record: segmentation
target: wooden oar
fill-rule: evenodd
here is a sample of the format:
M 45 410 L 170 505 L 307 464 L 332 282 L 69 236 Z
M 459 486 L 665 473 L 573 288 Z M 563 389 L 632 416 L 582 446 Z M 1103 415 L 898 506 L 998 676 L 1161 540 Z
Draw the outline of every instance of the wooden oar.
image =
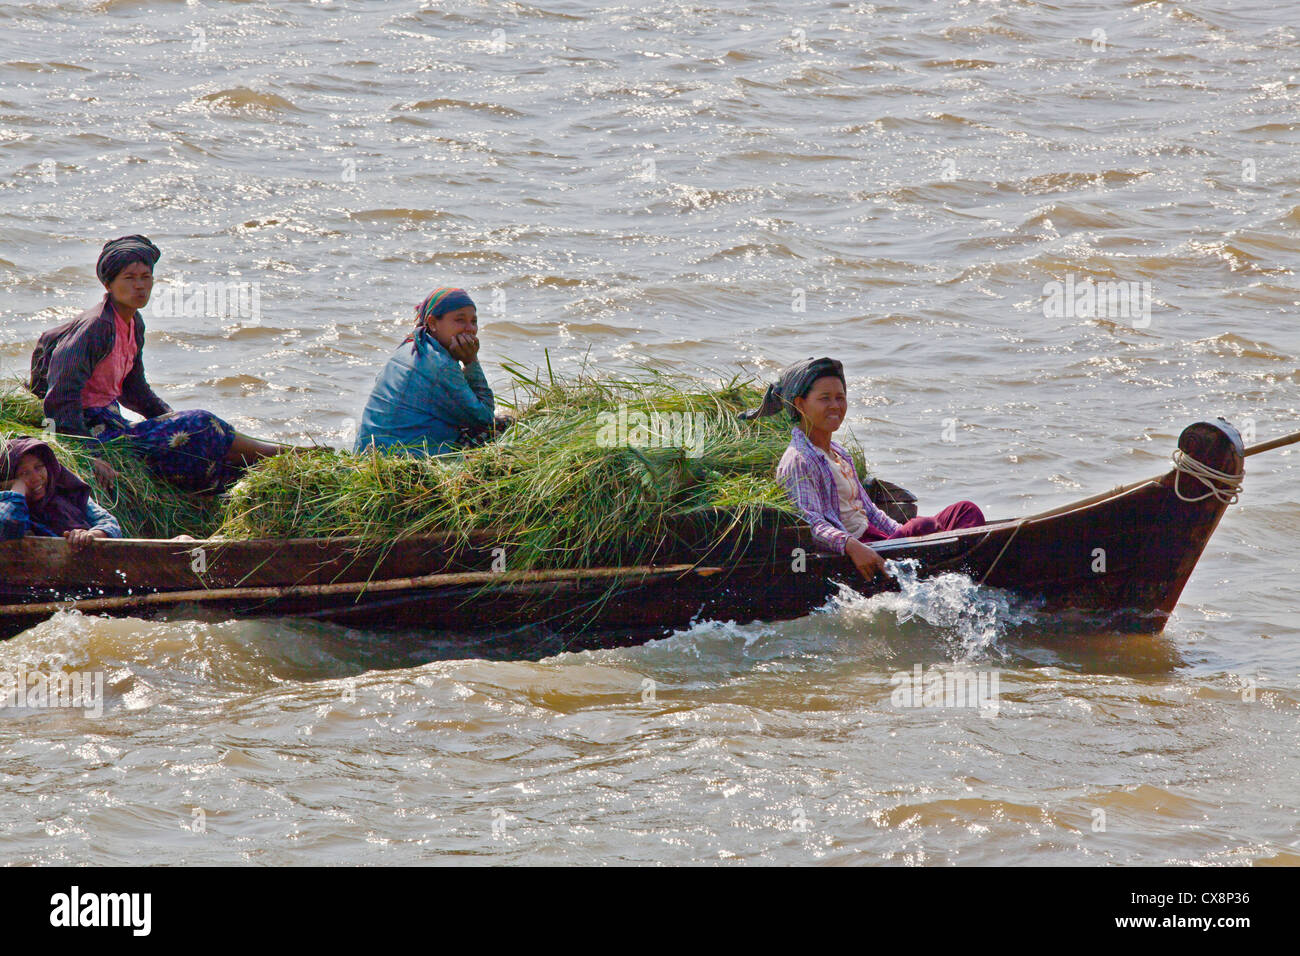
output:
M 1247 457 L 1279 447 L 1292 444 L 1300 441 L 1300 432 L 1296 432 L 1276 439 L 1254 445 L 1246 449 L 1244 453 Z
M 1145 485 L 1158 481 L 1166 476 L 1168 471 L 1150 478 L 1124 485 L 1079 501 L 1073 501 L 1051 510 L 1028 516 L 1024 520 L 1036 520 L 1050 517 L 1087 506 L 1103 500 L 1123 494 Z M 1244 458 L 1280 447 L 1300 442 L 1300 431 L 1275 439 L 1254 445 L 1244 450 Z
M 543 571 L 462 572 L 339 584 L 207 589 L 153 593 L 132 596 L 0 606 L 0 616 L 52 614 L 61 610 L 76 610 L 88 613 L 181 603 L 226 600 L 272 600 L 291 597 L 306 597 L 416 589 L 425 589 L 480 584 L 560 582 L 585 579 L 644 578 L 694 574 L 706 576 L 722 572 L 722 567 L 679 564 L 661 567 L 641 566 Z

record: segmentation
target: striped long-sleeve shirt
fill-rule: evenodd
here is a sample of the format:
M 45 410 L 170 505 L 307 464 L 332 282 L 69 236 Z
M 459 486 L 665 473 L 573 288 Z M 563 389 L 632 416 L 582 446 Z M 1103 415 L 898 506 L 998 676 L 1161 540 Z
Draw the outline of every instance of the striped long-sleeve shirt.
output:
M 841 518 L 838 494 L 834 477 L 826 458 L 818 452 L 799 427 L 792 428 L 791 441 L 777 467 L 777 480 L 809 523 L 814 538 L 824 550 L 844 554 L 849 535 Z M 882 537 L 893 534 L 901 527 L 870 500 L 854 470 L 854 479 L 858 485 L 859 498 L 871 525 Z M 831 448 L 852 467 L 851 455 L 841 446 L 832 441 Z
M 106 294 L 100 304 L 84 312 L 72 321 L 42 335 L 33 356 L 30 388 L 44 398 L 44 411 L 55 423 L 59 435 L 90 436 L 81 401 L 83 390 L 100 363 L 112 353 L 116 341 L 118 322 L 110 296 Z M 155 394 L 146 381 L 143 360 L 145 330 L 142 316 L 137 312 L 134 317 L 135 357 L 121 385 L 120 404 L 146 418 L 154 418 L 171 412 L 172 408 Z

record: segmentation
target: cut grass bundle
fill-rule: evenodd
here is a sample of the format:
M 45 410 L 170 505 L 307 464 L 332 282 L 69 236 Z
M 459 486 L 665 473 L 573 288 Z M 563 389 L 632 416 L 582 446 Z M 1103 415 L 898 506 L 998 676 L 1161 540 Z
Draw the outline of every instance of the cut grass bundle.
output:
M 107 491 L 95 482 L 88 443 L 65 441 L 41 432 L 44 415 L 42 402 L 19 382 L 0 383 L 0 440 L 19 435 L 41 438 L 48 442 L 61 464 L 90 484 L 95 500 L 116 517 L 126 537 L 167 538 L 183 533 L 203 538 L 211 535 L 221 523 L 221 503 L 217 497 L 188 494 L 154 477 L 141 460 L 116 443 L 107 443 L 102 459 L 119 473 L 114 488 Z
M 10 427 L 41 428 L 44 418 L 43 403 L 37 396 L 27 389 L 21 381 L 15 379 L 8 382 L 0 382 L 0 423 Z
M 643 369 L 622 377 L 586 375 L 545 380 L 507 363 L 513 382 L 512 399 L 500 403 L 515 410 L 518 420 L 495 442 L 457 454 L 429 458 L 373 452 L 361 455 L 324 449 L 263 460 L 222 498 L 187 494 L 153 477 L 141 460 L 110 442 L 102 456 L 121 476 L 113 492 L 95 485 L 86 444 L 48 439 L 60 461 L 95 487 L 96 500 L 114 514 L 130 537 L 170 537 L 180 533 L 231 538 L 354 536 L 381 541 L 434 532 L 466 537 L 472 532 L 489 531 L 508 550 L 511 569 L 564 568 L 638 564 L 647 559 L 673 519 L 704 509 L 725 509 L 742 529 L 752 526 L 768 508 L 798 516 L 774 476 L 776 465 L 789 442 L 789 422 L 783 415 L 744 423 L 736 413 L 759 403 L 763 394 L 751 379 L 735 378 L 712 387 Z M 18 383 L 0 386 L 0 434 L 41 435 L 42 403 Z M 860 475 L 867 479 L 860 449 L 850 445 Z
M 506 364 L 514 379 L 514 400 L 502 403 L 517 410 L 518 420 L 495 442 L 454 455 L 426 458 L 371 453 L 359 455 L 326 451 L 268 459 L 251 470 L 229 493 L 222 537 L 332 537 L 350 535 L 386 540 L 437 532 L 463 536 L 489 530 L 508 552 L 511 569 L 564 568 L 636 564 L 650 555 L 671 519 L 700 509 L 727 508 L 741 525 L 755 521 L 763 508 L 798 514 L 774 478 L 776 465 L 789 442 L 789 421 L 779 416 L 752 422 L 739 421 L 737 412 L 758 404 L 762 393 L 751 380 L 733 379 L 714 388 L 646 371 L 620 378 L 585 375 L 544 381 Z M 865 475 L 860 450 L 853 450 L 861 474 Z

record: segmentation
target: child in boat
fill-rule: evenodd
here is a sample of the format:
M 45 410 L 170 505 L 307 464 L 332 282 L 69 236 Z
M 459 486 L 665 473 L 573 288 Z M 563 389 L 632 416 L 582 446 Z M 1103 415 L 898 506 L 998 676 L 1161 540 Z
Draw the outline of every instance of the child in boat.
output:
M 19 438 L 8 441 L 0 451 L 0 540 L 20 538 L 28 534 L 53 537 L 62 536 L 75 548 L 82 548 L 97 539 L 122 537 L 121 527 L 113 516 L 94 502 L 88 485 L 59 464 L 48 444 L 29 438 Z
M 32 359 L 31 391 L 44 398 L 44 409 L 59 433 L 106 442 L 121 438 L 161 478 L 185 489 L 195 491 L 220 490 L 238 476 L 240 467 L 290 449 L 241 435 L 223 420 L 204 410 L 173 411 L 149 386 L 143 368 L 144 324 L 140 313 L 152 293 L 153 269 L 161 253 L 145 236 L 131 235 L 104 244 L 95 270 L 107 293 L 101 302 L 72 321 L 42 335 Z M 102 482 L 117 477 L 111 467 L 96 458 L 93 467 Z M 122 416 L 123 407 L 144 416 L 146 421 L 131 423 Z
M 362 452 L 371 448 L 424 455 L 444 454 L 475 443 L 494 434 L 494 397 L 477 357 L 479 350 L 477 308 L 465 290 L 442 286 L 429 295 L 416 310 L 416 327 L 400 345 L 379 374 L 362 415 L 354 450 Z
M 785 407 L 794 422 L 791 441 L 777 467 L 777 479 L 809 523 L 815 540 L 826 550 L 847 555 L 867 580 L 885 570 L 883 559 L 865 542 L 915 536 L 982 525 L 986 522 L 980 509 L 970 501 L 961 501 L 930 517 L 915 517 L 901 526 L 878 508 L 871 500 L 859 480 L 848 451 L 831 440 L 831 434 L 841 426 L 847 411 L 846 383 L 841 362 L 825 358 L 801 362 L 784 370 L 778 382 L 768 388 L 761 407 L 742 416 L 752 418 L 772 414 Z

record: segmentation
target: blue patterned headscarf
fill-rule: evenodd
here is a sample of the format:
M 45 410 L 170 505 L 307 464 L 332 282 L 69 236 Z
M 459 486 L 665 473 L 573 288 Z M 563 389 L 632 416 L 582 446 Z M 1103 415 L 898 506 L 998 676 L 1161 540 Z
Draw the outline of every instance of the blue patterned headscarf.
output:
M 96 266 L 97 276 L 105 287 L 114 280 L 121 271 L 133 262 L 144 262 L 152 269 L 159 259 L 161 254 L 159 248 L 143 235 L 130 235 L 107 242 L 103 247 Z

